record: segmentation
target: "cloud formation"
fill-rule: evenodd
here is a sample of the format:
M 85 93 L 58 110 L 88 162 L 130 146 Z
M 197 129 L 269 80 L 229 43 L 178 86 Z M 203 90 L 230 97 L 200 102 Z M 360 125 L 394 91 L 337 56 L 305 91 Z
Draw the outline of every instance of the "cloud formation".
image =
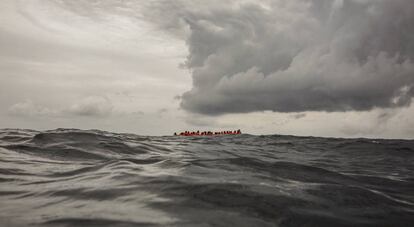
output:
M 110 115 L 112 112 L 114 107 L 108 98 L 97 96 L 91 96 L 82 100 L 77 103 L 72 105 L 66 112 L 77 115 L 84 116 L 90 116 L 101 117 Z
M 51 116 L 55 115 L 59 112 L 58 111 L 39 105 L 35 104 L 32 100 L 26 100 L 22 102 L 16 103 L 8 108 L 8 114 L 14 116 Z
M 234 1 L 226 6 L 213 3 L 197 7 L 186 1 L 180 1 L 181 7 L 173 7 L 168 11 L 163 10 L 166 21 L 158 20 L 161 25 L 169 29 L 180 26 L 187 31 L 187 42 L 189 53 L 185 66 L 192 72 L 193 88 L 182 95 L 181 107 L 191 112 L 212 115 L 270 110 L 278 112 L 327 111 L 364 111 L 376 108 L 389 108 L 409 106 L 414 93 L 414 2 L 410 0 L 335 0 L 314 0 L 310 1 L 298 0 L 288 1 L 276 0 L 257 3 L 246 1 Z M 156 7 L 171 5 L 162 1 Z
M 26 100 L 22 102 L 19 102 L 9 107 L 8 114 L 12 116 L 23 117 L 56 117 L 75 116 L 98 117 L 106 117 L 112 114 L 114 108 L 110 100 L 107 98 L 99 96 L 91 96 L 84 98 L 73 104 L 68 107 L 60 108 L 53 108 L 34 103 L 32 100 Z

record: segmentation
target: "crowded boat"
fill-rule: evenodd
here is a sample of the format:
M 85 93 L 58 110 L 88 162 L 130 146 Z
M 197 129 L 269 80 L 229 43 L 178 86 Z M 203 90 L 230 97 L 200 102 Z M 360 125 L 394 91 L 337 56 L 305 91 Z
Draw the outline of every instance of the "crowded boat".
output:
M 241 130 L 239 128 L 238 130 L 234 130 L 218 131 L 212 132 L 214 131 L 201 131 L 203 132 L 197 131 L 186 131 L 178 133 L 176 133 L 175 131 L 174 136 L 205 136 L 222 135 L 234 135 L 241 134 Z

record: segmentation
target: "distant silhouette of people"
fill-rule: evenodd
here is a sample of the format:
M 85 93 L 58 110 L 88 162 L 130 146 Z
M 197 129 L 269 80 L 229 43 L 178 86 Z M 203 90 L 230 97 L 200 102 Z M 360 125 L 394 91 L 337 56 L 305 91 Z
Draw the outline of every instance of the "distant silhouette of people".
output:
M 174 132 L 174 136 L 204 136 L 221 135 L 232 135 L 241 134 L 241 130 L 239 129 L 234 131 L 232 130 L 218 131 L 212 132 L 214 131 L 204 131 L 200 132 L 199 130 L 195 131 L 188 131 L 180 132 L 179 134 L 176 132 Z

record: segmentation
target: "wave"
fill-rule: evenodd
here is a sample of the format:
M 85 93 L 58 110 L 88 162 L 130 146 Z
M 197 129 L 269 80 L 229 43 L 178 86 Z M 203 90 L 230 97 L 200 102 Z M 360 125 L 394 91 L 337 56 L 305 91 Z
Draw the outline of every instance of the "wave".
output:
M 62 129 L 43 131 L 16 129 L 0 129 L 0 225 L 5 226 L 24 226 L 28 225 L 47 226 L 173 226 L 408 226 L 414 222 L 414 166 L 414 140 L 386 140 L 303 137 L 276 135 L 265 136 L 237 135 L 210 137 L 175 137 L 171 136 L 157 137 L 123 134 L 94 130 Z

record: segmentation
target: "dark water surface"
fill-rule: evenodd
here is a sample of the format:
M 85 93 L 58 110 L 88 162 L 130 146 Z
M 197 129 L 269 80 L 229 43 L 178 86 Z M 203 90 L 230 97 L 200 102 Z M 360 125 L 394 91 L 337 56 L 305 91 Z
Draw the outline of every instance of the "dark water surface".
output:
M 414 141 L 402 140 L 342 139 L 307 137 L 238 135 L 210 137 L 152 137 L 87 130 L 61 129 L 43 132 L 28 130 L 5 129 L 0 131 L 0 226 L 312 226 L 414 226 Z

